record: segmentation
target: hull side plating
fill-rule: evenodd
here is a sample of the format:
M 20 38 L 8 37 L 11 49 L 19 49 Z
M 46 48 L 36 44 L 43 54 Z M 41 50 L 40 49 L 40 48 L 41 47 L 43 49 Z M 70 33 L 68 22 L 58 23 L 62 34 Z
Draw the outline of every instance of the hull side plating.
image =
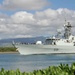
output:
M 61 54 L 70 53 L 75 53 L 75 46 L 63 46 L 49 45 L 23 45 L 19 44 L 21 45 L 16 45 L 17 49 L 18 50 L 20 54 L 24 55 L 35 54 L 60 54 L 63 53 Z

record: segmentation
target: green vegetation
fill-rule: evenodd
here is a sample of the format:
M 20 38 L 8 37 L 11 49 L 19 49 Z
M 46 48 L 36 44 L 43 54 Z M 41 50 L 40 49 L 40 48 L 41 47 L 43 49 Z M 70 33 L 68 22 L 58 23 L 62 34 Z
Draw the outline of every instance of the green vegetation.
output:
M 12 47 L 0 47 L 0 52 L 16 52 L 16 48 Z
M 21 72 L 18 68 L 16 71 L 12 70 L 5 70 L 2 68 L 0 72 L 0 75 L 75 75 L 75 63 L 71 63 L 73 64 L 70 66 L 67 64 L 61 64 L 58 66 L 49 66 L 48 68 L 40 70 L 35 70 L 32 72 L 26 73 L 28 72 Z

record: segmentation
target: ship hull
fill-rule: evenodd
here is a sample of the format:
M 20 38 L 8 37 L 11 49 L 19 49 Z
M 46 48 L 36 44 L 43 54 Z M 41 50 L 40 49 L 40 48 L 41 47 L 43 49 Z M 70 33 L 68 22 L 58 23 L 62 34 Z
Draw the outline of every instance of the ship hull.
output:
M 67 53 L 65 54 L 71 53 L 75 53 L 75 46 L 64 46 L 50 45 L 33 45 L 29 44 L 31 45 L 19 44 L 17 45 L 15 45 L 20 54 L 23 55 L 37 54 L 63 54 Z

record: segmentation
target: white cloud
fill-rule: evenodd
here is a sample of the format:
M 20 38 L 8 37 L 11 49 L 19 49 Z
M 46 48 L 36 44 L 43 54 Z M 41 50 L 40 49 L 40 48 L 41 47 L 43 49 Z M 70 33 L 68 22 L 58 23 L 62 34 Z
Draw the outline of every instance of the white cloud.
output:
M 20 12 L 18 12 L 11 16 L 11 17 L 13 21 L 13 22 L 18 23 L 30 23 L 34 21 L 33 14 L 22 11 Z
M 29 35 L 16 35 L 15 38 L 19 38 L 17 37 L 22 38 L 28 38 L 33 36 Z
M 37 10 L 41 9 L 46 6 L 48 6 L 48 1 L 46 0 L 4 0 L 2 4 L 0 4 L 0 9 L 4 10 L 2 9 L 9 10 Z
M 49 9 L 42 11 L 38 11 L 35 13 L 34 14 L 30 13 L 29 13 L 25 11 L 16 12 L 16 13 L 10 16 L 5 17 L 7 16 L 6 15 L 4 16 L 3 14 L 3 18 L 1 15 L 0 20 L 0 37 L 3 38 L 18 37 L 26 37 L 39 36 L 52 35 L 56 34 L 57 29 L 61 29 L 63 27 L 65 20 L 65 16 L 67 20 L 70 21 L 73 26 L 75 25 L 75 11 L 74 11 L 67 9 L 60 8 L 60 9 L 55 10 Z M 75 29 L 73 29 L 73 31 L 74 35 L 75 33 L 74 33 Z

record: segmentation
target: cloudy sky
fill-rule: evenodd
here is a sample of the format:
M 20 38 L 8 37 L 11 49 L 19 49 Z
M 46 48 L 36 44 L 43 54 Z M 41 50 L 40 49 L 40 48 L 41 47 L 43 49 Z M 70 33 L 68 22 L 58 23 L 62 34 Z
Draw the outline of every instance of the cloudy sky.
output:
M 75 26 L 75 0 L 0 0 L 0 39 L 9 38 L 14 38 L 29 37 L 42 36 L 46 36 L 55 35 L 57 32 L 56 33 L 57 29 L 60 29 L 62 33 L 63 29 L 63 26 L 65 22 L 64 19 L 65 21 L 65 17 L 67 21 L 70 21 L 73 26 Z M 75 28 L 73 27 L 72 31 L 74 35 L 75 34 L 74 31 L 75 33 Z

